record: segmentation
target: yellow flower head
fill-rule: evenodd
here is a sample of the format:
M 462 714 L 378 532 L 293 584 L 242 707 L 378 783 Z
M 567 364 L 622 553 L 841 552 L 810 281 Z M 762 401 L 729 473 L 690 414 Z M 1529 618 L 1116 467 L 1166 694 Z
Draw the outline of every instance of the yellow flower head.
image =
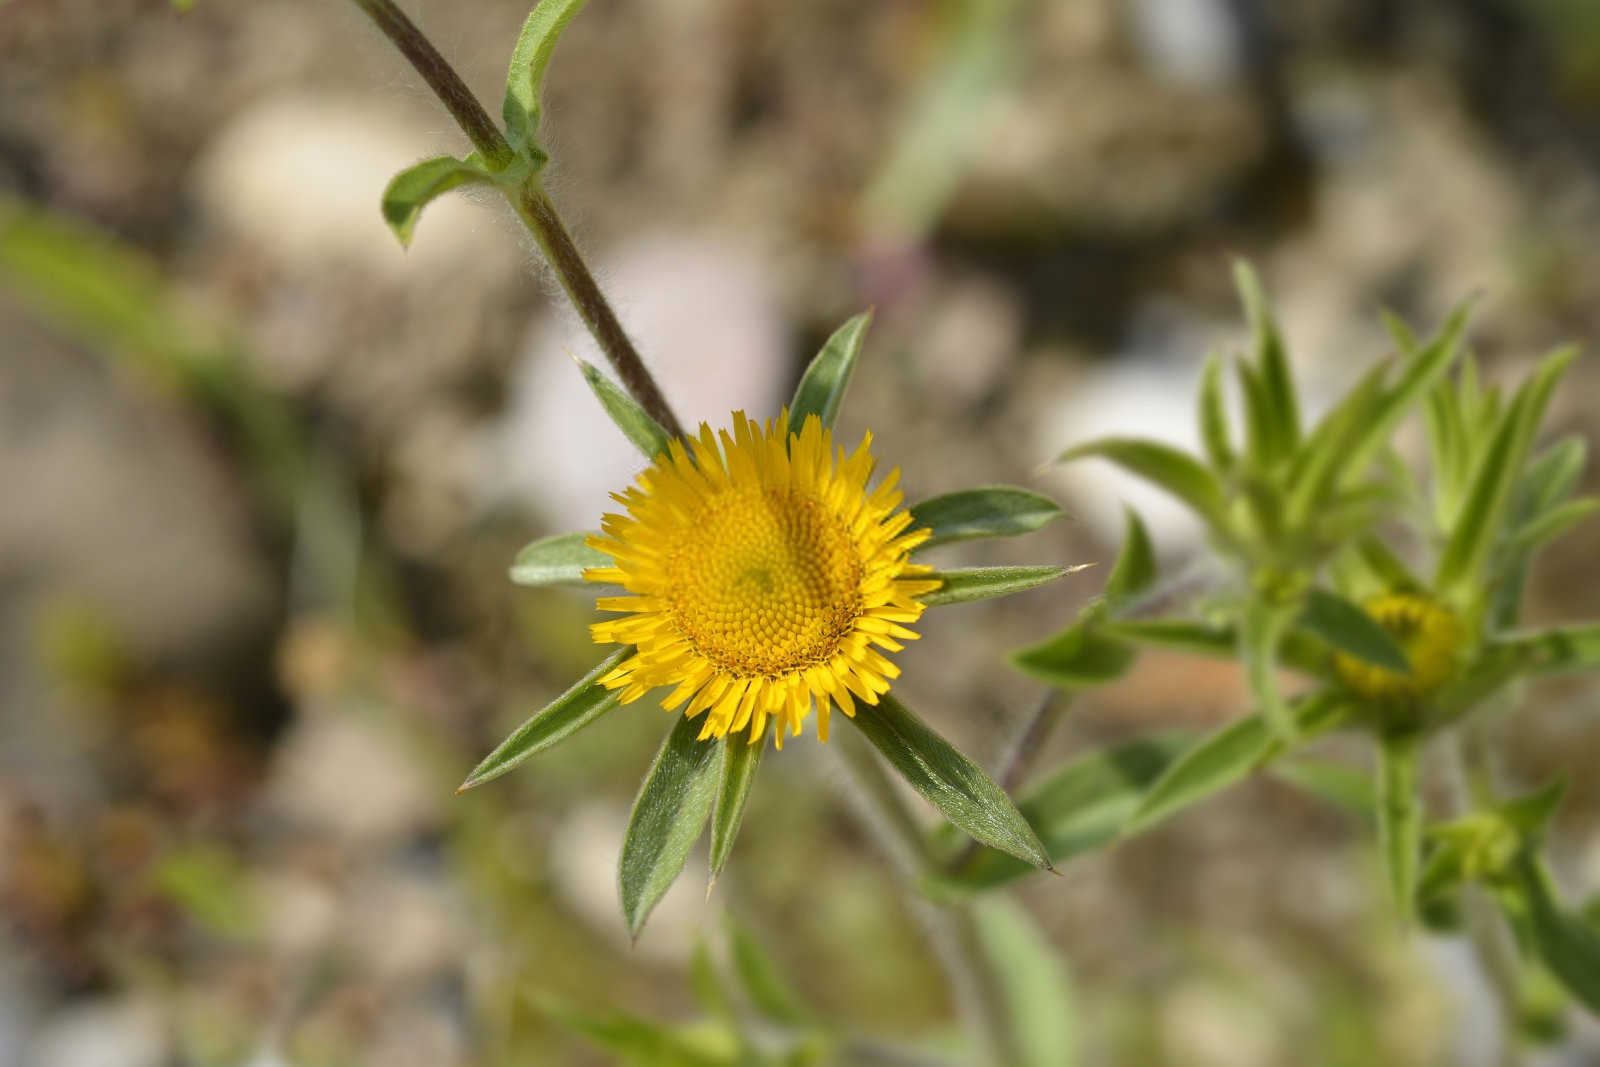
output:
M 1409 675 L 1385 669 L 1344 653 L 1335 656 L 1335 668 L 1340 676 L 1353 690 L 1369 699 L 1393 703 L 1411 703 L 1431 695 L 1454 676 L 1456 658 L 1465 638 L 1465 630 L 1456 615 L 1447 608 L 1427 598 L 1411 594 L 1387 594 L 1367 600 L 1363 606 L 1366 612 L 1395 639 L 1411 667 Z
M 702 424 L 692 452 L 678 439 L 623 494 L 612 494 L 629 514 L 607 514 L 589 546 L 612 557 L 615 566 L 588 569 L 585 579 L 621 585 L 630 595 L 598 598 L 597 607 L 627 615 L 591 626 L 595 641 L 635 646 L 635 653 L 600 680 L 627 704 L 659 686 L 677 686 L 662 704 L 669 711 L 689 700 L 686 716 L 706 715 L 702 740 L 749 728 L 751 744 L 762 739 L 769 716 L 777 719 L 776 742 L 780 748 L 785 730 L 798 735 L 815 699 L 819 737 L 826 742 L 831 704 L 853 717 L 856 698 L 873 706 L 900 671 L 878 649 L 898 651 L 925 607 L 916 598 L 939 587 L 928 567 L 907 562 L 910 551 L 929 537 L 929 530 L 907 531 L 912 515 L 898 508 L 897 469 L 869 493 L 871 435 L 847 458 L 814 414 L 793 434 L 785 411 L 764 427 L 735 411 L 732 434 Z

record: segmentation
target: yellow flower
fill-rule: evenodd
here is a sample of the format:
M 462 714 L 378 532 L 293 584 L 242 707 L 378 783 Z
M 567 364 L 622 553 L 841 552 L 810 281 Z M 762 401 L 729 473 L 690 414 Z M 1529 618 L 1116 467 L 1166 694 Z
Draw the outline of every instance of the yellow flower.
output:
M 930 535 L 928 530 L 907 531 L 912 515 L 898 508 L 897 469 L 869 493 L 867 483 L 873 472 L 870 433 L 848 459 L 814 414 L 793 434 L 785 411 L 764 427 L 735 411 L 732 434 L 702 425 L 692 453 L 677 439 L 623 494 L 612 494 L 629 514 L 607 514 L 589 546 L 612 557 L 615 566 L 587 569 L 585 579 L 621 585 L 630 595 L 598 598 L 597 607 L 627 615 L 591 626 L 595 641 L 635 646 L 635 653 L 600 680 L 627 704 L 659 686 L 676 685 L 662 706 L 706 717 L 700 738 L 720 737 L 748 728 L 751 744 L 761 740 L 769 717 L 777 719 L 776 742 L 780 748 L 785 730 L 797 735 L 815 700 L 819 735 L 826 742 L 831 705 L 853 717 L 856 699 L 874 706 L 900 671 L 878 650 L 899 651 L 925 607 L 917 598 L 939 587 L 928 567 L 907 562 L 909 553 Z
M 1465 638 L 1465 631 L 1456 615 L 1447 608 L 1427 598 L 1411 594 L 1386 594 L 1367 600 L 1363 605 L 1366 612 L 1393 637 L 1410 665 L 1409 675 L 1376 666 L 1348 654 L 1340 653 L 1335 657 L 1335 669 L 1350 688 L 1370 699 L 1388 702 L 1410 703 L 1432 694 L 1454 675 L 1457 655 Z

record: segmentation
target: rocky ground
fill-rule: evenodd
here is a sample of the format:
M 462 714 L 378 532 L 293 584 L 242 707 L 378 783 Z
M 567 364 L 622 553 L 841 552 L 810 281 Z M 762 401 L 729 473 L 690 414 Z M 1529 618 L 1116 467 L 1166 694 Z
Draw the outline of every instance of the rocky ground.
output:
M 547 999 L 672 1019 L 693 1014 L 686 957 L 726 908 L 754 927 L 823 1014 L 892 1038 L 946 1026 L 950 1007 L 915 922 L 844 804 L 829 750 L 797 743 L 766 764 L 732 865 L 709 899 L 691 869 L 632 947 L 614 908 L 614 862 L 629 803 L 665 720 L 636 704 L 511 777 L 459 799 L 451 791 L 486 748 L 595 660 L 581 596 L 510 586 L 504 569 L 519 545 L 546 532 L 590 526 L 637 465 L 567 358 L 597 359 L 508 213 L 465 197 L 434 204 L 404 254 L 380 221 L 377 196 L 394 170 L 464 145 L 448 118 L 353 6 L 309 0 L 202 1 L 180 15 L 164 0 L 13 0 L 0 6 L 0 818 L 0 1067 L 607 1063 L 538 1010 Z M 1474 345 L 1493 377 L 1512 377 L 1552 344 L 1600 338 L 1600 27 L 1587 5 L 1549 0 L 1134 0 L 780 3 L 775 0 L 595 0 L 564 37 L 548 85 L 551 189 L 678 409 L 694 421 L 773 410 L 831 328 L 868 304 L 879 313 L 839 429 L 852 439 L 868 428 L 914 497 L 987 481 L 1037 484 L 1075 517 L 1025 541 L 946 550 L 964 562 L 1105 561 L 1116 546 L 1121 500 L 1140 506 L 1174 567 L 1196 551 L 1197 533 L 1166 501 L 1096 468 L 1035 474 L 1063 446 L 1111 429 L 1191 440 L 1190 399 L 1203 354 L 1242 342 L 1228 259 L 1247 254 L 1266 278 L 1315 409 L 1385 348 L 1384 305 L 1425 327 L 1476 293 Z M 1073 970 L 1087 1065 L 1491 1064 L 1495 1037 L 1482 986 L 1460 944 L 1405 940 L 1385 913 L 1366 827 L 1279 785 L 1260 781 L 1022 894 Z M 1042 592 L 930 614 L 898 691 L 976 758 L 996 759 L 1038 694 L 1002 654 L 1069 621 L 1102 580 L 1091 570 Z M 1595 690 L 1571 684 L 1536 693 L 1502 721 L 1507 774 L 1529 782 L 1566 768 L 1574 784 L 1553 853 L 1573 893 L 1600 887 Z M 1080 702 L 1033 766 L 1149 728 L 1211 725 L 1242 710 L 1238 678 L 1216 666 L 1153 656 L 1128 681 Z M 407 7 L 489 101 L 526 7 L 509 0 Z M 1552 549 L 1531 587 L 1533 621 L 1600 616 L 1592 522 Z M 1551 427 L 1596 437 L 1600 363 L 1584 359 L 1555 400 Z M 1552 1065 L 1600 1055 L 1582 1023 Z

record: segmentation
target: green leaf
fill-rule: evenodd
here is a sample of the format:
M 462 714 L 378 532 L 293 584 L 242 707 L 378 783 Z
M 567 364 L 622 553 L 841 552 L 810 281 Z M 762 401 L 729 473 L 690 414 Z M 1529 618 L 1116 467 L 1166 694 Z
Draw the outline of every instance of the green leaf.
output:
M 513 51 L 507 75 L 503 114 L 509 141 L 538 164 L 543 162 L 544 154 L 537 149 L 536 142 L 542 110 L 541 98 L 545 72 L 561 32 L 585 4 L 587 0 L 539 0 L 525 21 Z
M 851 720 L 888 763 L 918 792 L 949 819 L 979 841 L 1045 869 L 1053 869 L 1040 841 L 1004 790 L 961 753 L 912 714 L 891 695 L 885 693 L 876 707 L 861 708 Z
M 1122 604 L 1141 594 L 1155 582 L 1157 570 L 1153 546 L 1146 527 L 1138 513 L 1125 504 L 1125 531 L 1121 549 L 1108 578 L 1102 595 L 1108 603 Z
M 1541 513 L 1555 506 L 1566 498 L 1577 485 L 1587 462 L 1587 441 L 1578 435 L 1567 435 L 1542 451 L 1528 463 L 1523 479 L 1523 485 L 1527 500 L 1529 516 Z
M 1022 906 L 1004 897 L 991 895 L 974 908 L 980 943 L 1004 1000 L 1003 1007 L 1009 1023 L 1005 1030 L 1013 1045 L 1008 1052 L 1011 1067 L 1069 1067 L 1078 1062 L 1072 990 L 1059 957 L 1048 938 Z
M 1092 688 L 1123 676 L 1136 658 L 1136 651 L 1124 642 L 1105 635 L 1098 627 L 1078 623 L 1047 641 L 1011 653 L 1010 660 L 1021 671 L 1039 679 L 1064 688 Z
M 607 567 L 613 565 L 612 557 L 586 546 L 585 541 L 591 534 L 576 532 L 551 536 L 532 542 L 519 551 L 509 571 L 512 582 L 523 585 L 536 586 L 584 581 L 583 572 L 589 568 Z
M 1412 668 L 1404 652 L 1386 630 L 1357 605 L 1331 592 L 1314 588 L 1308 593 L 1299 625 L 1320 637 L 1339 650 L 1373 665 L 1408 676 Z
M 1600 932 L 1562 906 L 1542 861 L 1525 849 L 1514 869 L 1513 877 L 1526 911 L 1526 926 L 1533 947 L 1540 958 L 1566 989 L 1592 1012 L 1600 1013 Z
M 617 666 L 634 651 L 632 646 L 625 646 L 611 654 L 552 703 L 526 721 L 480 762 L 458 789 L 459 793 L 481 785 L 509 771 L 534 755 L 556 744 L 598 719 L 617 705 L 617 693 L 600 685 L 599 680 Z
M 1067 462 L 1082 458 L 1095 457 L 1108 460 L 1157 485 L 1190 506 L 1217 531 L 1225 531 L 1228 527 L 1222 490 L 1215 476 L 1186 453 L 1159 442 L 1126 438 L 1105 438 L 1069 448 L 1057 457 L 1057 462 Z
M 1513 674 L 1541 675 L 1600 667 L 1600 624 L 1580 624 L 1537 631 L 1510 634 L 1492 643 L 1486 653 L 1509 664 Z
M 1276 761 L 1267 770 L 1271 776 L 1367 819 L 1375 819 L 1376 805 L 1375 792 L 1370 774 L 1349 764 L 1332 760 L 1301 757 Z
M 1574 350 L 1563 349 L 1546 358 L 1520 389 L 1500 420 L 1492 442 L 1474 472 L 1468 496 L 1440 558 L 1434 585 L 1446 600 L 1468 603 L 1480 596 L 1484 566 L 1499 533 L 1517 481 L 1554 387 L 1575 356 Z
M 1102 628 L 1107 635 L 1138 643 L 1192 653 L 1210 658 L 1235 658 L 1238 648 L 1237 631 L 1234 627 L 1202 621 L 1179 618 L 1155 618 L 1107 621 Z
M 1256 470 L 1265 470 L 1283 456 L 1278 434 L 1278 427 L 1267 387 L 1260 374 L 1253 366 L 1239 358 L 1234 361 L 1233 368 L 1240 387 L 1245 417 L 1246 439 L 1246 453 Z
M 781 970 L 750 931 L 730 915 L 726 919 L 732 964 L 746 995 L 757 1012 L 770 1021 L 790 1025 L 803 1025 L 814 1018 L 784 978 Z
M 1600 509 L 1600 498 L 1584 497 L 1555 505 L 1518 529 L 1511 539 L 1507 549 L 1514 553 L 1529 552 L 1559 537 Z
M 713 884 L 719 876 L 729 856 L 742 821 L 745 805 L 765 748 L 765 731 L 754 744 L 742 735 L 729 735 L 721 742 L 725 749 L 721 767 L 721 775 L 713 812 L 710 857 L 710 877 Z
M 918 551 L 937 545 L 981 538 L 1017 536 L 1035 531 L 1063 515 L 1061 508 L 1047 497 L 1029 490 L 1008 486 L 992 486 L 959 491 L 934 497 L 914 505 L 909 509 L 913 517 L 912 529 L 927 527 L 933 534 Z
M 1524 840 L 1533 840 L 1542 836 L 1559 808 L 1567 789 L 1567 782 L 1564 776 L 1553 779 L 1540 788 L 1504 803 L 1498 809 L 1500 817 Z
M 1406 343 L 1403 336 L 1396 335 L 1404 356 L 1398 380 L 1384 395 L 1348 443 L 1347 458 L 1343 466 L 1347 483 L 1360 475 L 1374 455 L 1388 440 L 1395 425 L 1446 372 L 1459 354 L 1471 308 L 1470 302 L 1464 302 L 1455 308 L 1437 334 L 1421 349 Z
M 1175 760 L 1151 787 L 1123 828 L 1126 835 L 1138 834 L 1182 810 L 1244 779 L 1285 747 L 1283 740 L 1272 733 L 1264 716 L 1257 712 L 1228 724 L 1205 737 Z M 1349 714 L 1350 707 L 1340 696 L 1326 689 L 1296 701 L 1293 711 L 1296 728 L 1302 735 L 1333 728 Z
M 1368 535 L 1357 541 L 1357 550 L 1361 559 L 1372 572 L 1386 592 L 1420 592 L 1423 588 L 1422 583 L 1388 546 L 1375 535 Z
M 1419 872 L 1423 826 L 1417 778 L 1417 738 L 1407 736 L 1381 738 L 1378 745 L 1379 765 L 1377 783 L 1378 836 L 1395 909 L 1405 923 L 1413 919 Z
M 637 939 L 650 912 L 682 871 L 688 854 L 705 827 L 717 789 L 723 746 L 696 739 L 703 723 L 677 715 L 676 722 L 656 756 L 633 807 L 622 848 L 619 865 L 619 887 L 622 910 L 630 934 Z
M 1226 472 L 1232 469 L 1235 461 L 1222 387 L 1222 356 L 1214 351 L 1208 355 L 1201 375 L 1198 417 L 1202 441 L 1208 461 L 1215 470 Z
M 830 337 L 807 368 L 795 392 L 790 408 L 790 425 L 798 431 L 810 415 L 818 415 L 824 427 L 833 426 L 874 313 L 869 310 L 851 318 Z
M 1035 588 L 1082 569 L 1089 565 L 1070 567 L 1035 565 L 1031 566 L 1005 566 L 966 568 L 938 571 L 925 576 L 928 580 L 938 580 L 943 583 L 939 589 L 918 597 L 928 607 L 962 603 L 1005 596 Z
M 1353 445 L 1365 436 L 1366 427 L 1384 396 L 1383 386 L 1390 366 L 1384 361 L 1371 366 L 1354 387 L 1318 421 L 1295 456 L 1288 475 L 1289 497 L 1286 504 L 1287 524 L 1297 529 L 1315 517 L 1318 508 L 1332 489 L 1338 485 L 1351 458 Z
M 1285 455 L 1299 444 L 1300 428 L 1298 404 L 1284 344 L 1257 275 L 1245 261 L 1239 259 L 1234 266 L 1235 284 L 1246 310 L 1255 340 L 1255 358 L 1272 422 L 1275 447 Z
M 448 156 L 435 157 L 416 164 L 397 174 L 385 188 L 381 203 L 383 217 L 403 247 L 409 247 L 417 221 L 426 205 L 439 196 L 463 185 L 494 182 L 494 178 L 473 153 L 464 161 Z
M 1027 790 L 1017 807 L 1037 833 L 1051 859 L 1058 864 L 1112 842 L 1143 799 L 1146 790 L 1163 774 L 1189 742 L 1187 735 L 1172 735 L 1142 738 L 1087 755 L 1061 767 Z M 990 889 L 1032 872 L 1033 868 L 1012 857 L 992 849 L 979 849 L 963 866 L 944 879 L 945 884 L 969 890 Z M 934 832 L 934 843 L 948 852 L 959 832 L 947 823 Z
M 733 1067 L 740 1063 L 738 1038 L 731 1028 L 721 1023 L 704 1026 L 671 1027 L 654 1021 L 618 1012 L 599 1014 L 580 1011 L 550 997 L 539 997 L 536 1003 L 540 1011 L 556 1023 L 586 1038 L 600 1048 L 619 1057 L 621 1062 L 632 1067 Z
M 668 451 L 671 437 L 634 399 L 591 364 L 578 359 L 579 366 L 587 383 L 612 421 L 635 446 L 648 458 L 652 460 Z

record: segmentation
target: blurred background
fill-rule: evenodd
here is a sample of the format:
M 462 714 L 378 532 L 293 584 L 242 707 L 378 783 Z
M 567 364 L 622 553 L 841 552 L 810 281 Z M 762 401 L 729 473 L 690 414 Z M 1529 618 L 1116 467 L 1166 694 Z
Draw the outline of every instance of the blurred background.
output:
M 952 1006 L 914 916 L 845 802 L 831 752 L 809 739 L 768 758 L 731 865 L 709 898 L 697 859 L 631 948 L 615 905 L 614 864 L 632 795 L 668 720 L 647 701 L 620 711 L 508 777 L 458 799 L 451 791 L 499 738 L 598 659 L 582 591 L 515 588 L 505 570 L 518 547 L 542 534 L 589 527 L 640 464 L 593 402 L 568 356 L 598 360 L 509 211 L 457 196 L 432 205 L 405 253 L 380 222 L 378 195 L 395 170 L 466 143 L 410 69 L 348 3 L 297 0 L 7 0 L 0 21 L 0 1067 L 608 1064 L 541 1004 L 689 1020 L 693 947 L 735 912 L 820 1015 L 892 1040 L 951 1029 Z M 686 422 L 774 411 L 829 331 L 868 304 L 879 312 L 839 427 L 852 444 L 868 426 L 914 498 L 978 483 L 1027 483 L 1058 498 L 1074 517 L 1024 541 L 942 549 L 947 563 L 1107 561 L 1123 499 L 1146 510 L 1165 560 L 1181 570 L 1197 534 L 1168 503 L 1098 469 L 1035 473 L 1062 446 L 1114 429 L 1192 443 L 1191 394 L 1204 353 L 1244 342 L 1229 259 L 1250 256 L 1273 296 L 1313 410 L 1385 350 L 1381 306 L 1428 330 L 1462 297 L 1477 294 L 1474 346 L 1499 381 L 1556 343 L 1600 337 L 1600 6 L 1589 0 L 811 0 L 594 0 L 562 38 L 547 87 L 551 190 Z M 1497 1064 L 1494 1012 L 1463 943 L 1402 936 L 1385 906 L 1371 834 L 1359 819 L 1268 780 L 1244 785 L 1150 835 L 1025 883 L 1020 897 L 1063 955 L 1085 1065 Z M 930 613 L 896 692 L 978 760 L 997 761 L 1039 696 L 1002 655 L 1069 622 L 1103 580 L 1103 566 L 1026 596 Z M 1600 720 L 1592 684 L 1539 689 L 1497 727 L 1511 783 L 1572 777 L 1551 855 L 1570 892 L 1600 888 Z M 1244 710 L 1231 668 L 1151 655 L 1127 681 L 1077 702 L 1031 768 L 1155 728 L 1206 728 Z M 493 110 L 525 1 L 405 4 Z M 1530 589 L 1530 622 L 1600 616 L 1592 522 L 1548 551 Z M 1600 365 L 1582 359 L 1555 399 L 1550 429 L 1600 434 Z M 1576 1018 L 1548 1064 L 1600 1063 L 1594 1025 Z

